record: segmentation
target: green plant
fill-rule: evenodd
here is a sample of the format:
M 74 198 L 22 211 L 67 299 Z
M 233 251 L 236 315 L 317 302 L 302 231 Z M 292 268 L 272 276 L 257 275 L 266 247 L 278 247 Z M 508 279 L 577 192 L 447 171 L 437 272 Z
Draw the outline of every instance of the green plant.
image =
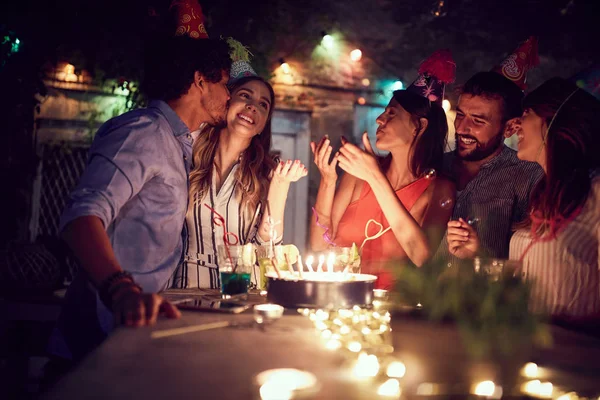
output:
M 503 276 L 493 279 L 489 276 L 475 272 L 472 263 L 467 262 L 449 267 L 442 261 L 428 263 L 420 268 L 410 265 L 403 265 L 400 269 L 395 290 L 401 303 L 414 305 L 421 303 L 423 312 L 432 320 L 437 321 L 450 319 L 456 323 L 466 348 L 472 356 L 478 357 L 491 356 L 509 356 L 519 349 L 532 344 L 543 346 L 551 344 L 551 338 L 542 316 L 532 314 L 529 310 L 530 286 L 527 282 L 513 276 Z

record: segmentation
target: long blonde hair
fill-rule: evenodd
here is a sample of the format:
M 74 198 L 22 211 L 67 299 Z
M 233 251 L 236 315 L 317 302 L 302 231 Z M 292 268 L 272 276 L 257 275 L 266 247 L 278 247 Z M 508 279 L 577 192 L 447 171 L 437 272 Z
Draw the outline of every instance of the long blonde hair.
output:
M 240 166 L 236 172 L 235 177 L 237 184 L 236 195 L 244 205 L 254 207 L 267 196 L 271 173 L 277 165 L 275 158 L 270 152 L 271 142 L 271 119 L 275 97 L 272 87 L 268 82 L 257 76 L 249 76 L 238 80 L 229 88 L 232 94 L 247 82 L 257 80 L 264 83 L 269 90 L 271 97 L 271 105 L 266 123 L 262 132 L 252 138 L 250 144 L 240 157 Z M 189 196 L 191 205 L 197 204 L 208 192 L 211 184 L 213 163 L 219 142 L 221 127 L 204 126 L 193 146 L 193 167 L 189 177 L 190 181 Z

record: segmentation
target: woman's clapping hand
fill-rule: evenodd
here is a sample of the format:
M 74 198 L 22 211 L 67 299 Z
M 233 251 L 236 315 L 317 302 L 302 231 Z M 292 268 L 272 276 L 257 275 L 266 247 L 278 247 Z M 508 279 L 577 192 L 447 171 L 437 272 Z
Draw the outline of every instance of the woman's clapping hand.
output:
M 339 152 L 336 156 L 340 167 L 346 172 L 364 181 L 369 182 L 381 174 L 378 162 L 371 145 L 366 132 L 362 135 L 362 139 L 365 150 L 363 150 L 342 138 L 342 146 Z
M 306 167 L 302 164 L 300 160 L 288 160 L 285 162 L 281 161 L 276 168 L 273 175 L 273 180 L 280 183 L 288 183 L 295 182 L 307 175 L 308 172 Z

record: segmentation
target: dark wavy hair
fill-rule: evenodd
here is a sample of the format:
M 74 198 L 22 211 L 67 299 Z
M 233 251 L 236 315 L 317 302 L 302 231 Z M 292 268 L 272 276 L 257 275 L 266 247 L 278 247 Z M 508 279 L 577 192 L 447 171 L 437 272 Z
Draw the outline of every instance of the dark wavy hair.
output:
M 237 79 L 230 87 L 230 91 L 233 96 L 238 88 L 251 81 L 259 81 L 265 84 L 269 91 L 271 104 L 268 117 L 264 129 L 260 134 L 253 137 L 249 146 L 242 154 L 239 168 L 235 177 L 239 185 L 236 195 L 240 196 L 242 203 L 249 204 L 254 207 L 261 201 L 266 200 L 272 172 L 277 165 L 277 160 L 270 152 L 272 139 L 271 132 L 271 119 L 275 104 L 275 96 L 272 86 L 259 76 L 250 76 Z M 212 172 L 213 162 L 219 142 L 220 128 L 206 126 L 199 135 L 193 146 L 193 161 L 194 167 L 190 174 L 190 200 L 191 204 L 202 198 L 208 191 L 210 187 L 210 180 Z
M 475 73 L 463 86 L 459 88 L 459 94 L 468 94 L 474 96 L 479 96 L 490 99 L 502 99 L 502 113 L 503 111 L 502 122 L 504 123 L 510 119 L 515 118 L 520 116 L 522 112 L 522 103 L 524 95 L 523 91 L 514 83 L 509 80 L 498 73 L 490 71 Z
M 441 171 L 443 155 L 447 137 L 448 128 L 446 115 L 440 104 L 430 101 L 426 98 L 412 92 L 404 90 L 393 91 L 393 98 L 411 115 L 412 119 L 418 130 L 422 128 L 420 119 L 424 118 L 428 120 L 427 128 L 419 135 L 415 136 L 409 152 L 409 167 L 413 175 L 417 176 L 421 175 L 430 169 Z
M 157 99 L 167 101 L 177 99 L 186 94 L 194 80 L 194 75 L 197 70 L 208 82 L 215 83 L 221 81 L 223 72 L 229 73 L 231 62 L 229 45 L 223 40 L 217 39 L 193 39 L 187 36 L 174 36 L 155 41 L 146 47 L 144 77 L 140 89 L 143 94 L 149 99 Z
M 523 109 L 532 109 L 545 123 L 543 129 L 549 130 L 540 134 L 546 138 L 546 174 L 532 191 L 531 200 L 531 208 L 545 220 L 570 217 L 580 207 L 584 204 L 589 194 L 591 186 L 590 171 L 600 168 L 600 102 L 591 95 L 571 82 L 561 78 L 551 78 L 524 98 Z M 543 230 L 548 229 L 542 225 Z

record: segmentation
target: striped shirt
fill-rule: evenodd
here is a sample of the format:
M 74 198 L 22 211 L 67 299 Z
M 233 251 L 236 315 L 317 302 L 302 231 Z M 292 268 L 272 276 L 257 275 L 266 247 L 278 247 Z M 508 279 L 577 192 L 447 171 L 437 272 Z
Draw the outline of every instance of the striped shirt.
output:
M 477 175 L 466 186 L 463 190 L 457 191 L 455 206 L 453 212 L 452 219 L 457 220 L 462 217 L 465 221 L 474 221 L 472 225 L 477 231 L 482 252 L 487 256 L 497 258 L 507 258 L 513 224 L 524 220 L 528 211 L 528 205 L 531 191 L 543 174 L 541 167 L 536 163 L 519 160 L 515 151 L 504 145 L 502 151 L 495 157 L 483 165 Z M 455 157 L 454 151 L 444 154 L 444 174 L 454 179 L 453 165 Z M 447 231 L 434 258 L 445 258 L 451 262 L 456 259 L 448 253 Z
M 210 189 L 201 200 L 194 205 L 188 207 L 184 229 L 187 240 L 184 241 L 184 258 L 177 269 L 170 286 L 176 288 L 205 288 L 218 289 L 220 285 L 218 254 L 218 246 L 224 244 L 224 232 L 230 232 L 229 239 L 235 241 L 233 234 L 239 239 L 237 244 L 242 245 L 248 243 L 263 244 L 257 232 L 262 216 L 263 207 L 261 202 L 257 207 L 242 204 L 239 189 L 239 182 L 234 178 L 239 166 L 237 162 L 217 192 L 215 183 L 217 179 L 216 171 L 213 167 Z M 225 219 L 225 226 L 221 226 L 215 214 L 207 206 L 219 213 Z
M 600 314 L 600 277 L 599 262 L 600 240 L 600 175 L 593 179 L 590 193 L 580 214 L 563 229 L 554 240 L 535 242 L 525 254 L 523 261 L 523 272 L 526 278 L 533 282 L 532 299 L 532 310 L 539 312 L 544 312 L 556 315 L 582 317 Z M 519 260 L 533 239 L 528 229 L 517 230 L 510 241 L 510 258 Z

